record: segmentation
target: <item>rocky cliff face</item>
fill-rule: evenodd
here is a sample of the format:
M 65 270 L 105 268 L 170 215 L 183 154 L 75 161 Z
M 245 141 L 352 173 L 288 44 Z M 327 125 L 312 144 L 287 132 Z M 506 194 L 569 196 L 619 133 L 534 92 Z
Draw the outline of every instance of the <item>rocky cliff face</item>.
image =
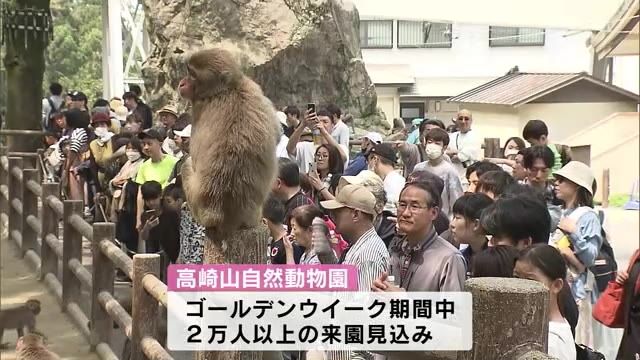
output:
M 351 4 L 337 0 L 145 0 L 146 26 L 150 36 L 152 48 L 143 71 L 148 101 L 155 109 L 169 102 L 178 103 L 177 84 L 184 73 L 183 56 L 191 51 L 208 47 L 222 47 L 235 54 L 248 75 L 260 84 L 265 94 L 278 107 L 294 104 L 303 110 L 309 101 L 320 104 L 335 103 L 356 118 L 356 124 L 367 128 L 384 126 L 386 122 L 377 107 L 375 89 L 366 71 L 359 46 L 359 17 L 356 9 Z

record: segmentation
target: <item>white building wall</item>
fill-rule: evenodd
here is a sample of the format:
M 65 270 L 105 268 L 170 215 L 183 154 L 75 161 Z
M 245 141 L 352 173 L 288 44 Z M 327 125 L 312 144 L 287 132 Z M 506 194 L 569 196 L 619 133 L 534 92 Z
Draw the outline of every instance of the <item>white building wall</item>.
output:
M 586 32 L 577 33 L 564 30 L 546 29 L 544 46 L 489 47 L 489 26 L 454 23 L 452 27 L 452 48 L 421 48 L 417 49 L 397 48 L 397 20 L 394 24 L 394 49 L 361 49 L 365 64 L 403 64 L 410 65 L 416 78 L 432 77 L 470 77 L 496 77 L 504 75 L 508 70 L 517 65 L 521 72 L 592 72 L 592 57 L 586 43 L 590 34 Z
M 619 56 L 613 57 L 613 75 L 612 80 L 613 84 L 633 92 L 637 94 L 640 93 L 640 57 L 631 55 L 629 56 Z

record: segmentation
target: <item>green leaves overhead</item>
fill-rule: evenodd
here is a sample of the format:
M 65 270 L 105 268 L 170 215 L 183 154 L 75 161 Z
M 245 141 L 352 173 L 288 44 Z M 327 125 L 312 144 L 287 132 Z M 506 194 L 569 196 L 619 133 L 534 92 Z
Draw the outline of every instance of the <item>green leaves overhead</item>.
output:
M 89 98 L 90 103 L 102 94 L 102 0 L 51 0 L 51 8 L 54 24 L 54 40 L 48 47 L 46 58 L 46 67 L 43 86 L 47 90 L 50 83 L 56 81 L 62 84 L 66 91 L 71 90 L 79 90 L 84 92 Z M 45 90 L 45 94 L 49 92 Z

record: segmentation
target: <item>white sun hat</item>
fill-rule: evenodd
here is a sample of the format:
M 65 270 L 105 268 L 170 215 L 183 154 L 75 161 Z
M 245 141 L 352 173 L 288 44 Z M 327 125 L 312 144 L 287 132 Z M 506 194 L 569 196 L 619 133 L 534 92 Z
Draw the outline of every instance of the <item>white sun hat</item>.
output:
M 189 124 L 181 131 L 178 130 L 174 131 L 173 132 L 174 135 L 181 137 L 190 138 L 191 136 L 191 131 L 192 127 L 191 124 Z
M 589 166 L 581 162 L 577 161 L 571 161 L 559 170 L 552 173 L 559 176 L 560 176 L 576 184 L 581 187 L 585 188 L 593 196 L 593 185 L 595 178 L 593 172 Z

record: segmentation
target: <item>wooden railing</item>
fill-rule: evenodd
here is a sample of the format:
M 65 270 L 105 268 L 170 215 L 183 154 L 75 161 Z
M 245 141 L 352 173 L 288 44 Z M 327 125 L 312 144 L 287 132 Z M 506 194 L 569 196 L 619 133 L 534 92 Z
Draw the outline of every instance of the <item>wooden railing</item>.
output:
M 173 359 L 156 338 L 160 305 L 167 306 L 167 286 L 159 280 L 161 261 L 159 254 L 137 254 L 132 259 L 115 244 L 115 223 L 98 223 L 90 224 L 83 219 L 83 201 L 60 200 L 60 184 L 42 182 L 39 161 L 35 162 L 37 168 L 26 167 L 25 156 L 38 158 L 38 154 L 23 154 L 7 153 L 4 147 L 0 149 L 0 217 L 3 223 L 8 223 L 8 236 L 19 248 L 23 257 L 34 266 L 40 278 L 58 299 L 63 312 L 67 313 L 101 359 L 119 359 L 109 346 L 115 321 L 131 343 L 131 359 L 147 359 L 168 360 Z M 132 314 L 128 313 L 114 296 L 114 281 L 116 269 L 120 269 L 133 280 Z M 82 264 L 82 243 L 84 237 L 92 243 L 93 264 L 90 271 Z M 82 287 L 89 289 L 90 297 L 90 314 L 85 314 L 79 305 Z M 58 278 L 58 264 L 61 259 L 62 277 Z M 42 214 L 38 216 L 38 203 L 42 203 Z M 59 237 L 59 224 L 62 223 L 63 235 Z

